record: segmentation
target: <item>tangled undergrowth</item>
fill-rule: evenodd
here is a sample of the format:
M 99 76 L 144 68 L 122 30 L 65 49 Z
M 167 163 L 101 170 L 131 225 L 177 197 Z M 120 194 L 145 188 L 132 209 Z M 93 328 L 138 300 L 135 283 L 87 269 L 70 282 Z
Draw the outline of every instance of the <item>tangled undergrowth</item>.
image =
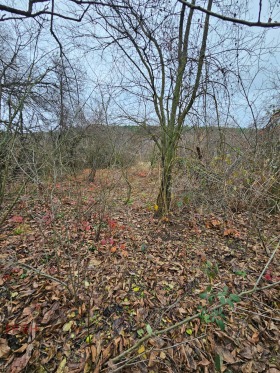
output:
M 135 170 L 132 176 L 132 195 L 125 205 L 126 192 L 116 170 L 98 173 L 94 184 L 83 180 L 62 182 L 35 193 L 27 193 L 21 197 L 1 232 L 1 255 L 0 299 L 1 311 L 0 366 L 3 372 L 154 372 L 263 372 L 276 373 L 280 371 L 279 251 L 262 273 L 263 269 L 277 246 L 280 232 L 279 215 L 258 215 L 258 225 L 249 213 L 235 214 L 210 214 L 183 207 L 160 220 L 153 218 L 153 174 Z M 258 288 L 268 286 L 265 290 L 246 295 L 239 299 L 238 294 L 254 288 L 259 278 Z M 199 317 L 172 329 L 173 325 L 198 313 Z M 119 355 L 134 345 L 138 345 L 131 353 L 118 360 Z M 156 335 L 158 331 L 169 328 L 168 332 Z M 219 302 L 224 306 L 214 311 Z M 113 188 L 104 188 L 110 184 Z M 140 342 L 146 336 L 146 341 Z

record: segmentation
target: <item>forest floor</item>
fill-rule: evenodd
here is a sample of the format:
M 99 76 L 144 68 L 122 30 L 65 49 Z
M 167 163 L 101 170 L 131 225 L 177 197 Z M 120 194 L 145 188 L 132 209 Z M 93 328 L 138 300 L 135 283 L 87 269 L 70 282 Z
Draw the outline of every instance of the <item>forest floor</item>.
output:
M 64 181 L 40 190 L 23 194 L 2 228 L 0 234 L 0 325 L 0 371 L 12 373 L 19 372 L 77 372 L 155 372 L 261 372 L 280 373 L 280 347 L 279 250 L 261 277 L 262 271 L 278 243 L 280 234 L 280 216 L 264 214 L 254 221 L 248 212 L 230 214 L 208 213 L 185 206 L 175 207 L 170 215 L 162 219 L 153 219 L 157 175 L 151 171 L 132 169 L 129 176 L 132 188 L 130 199 L 125 206 L 127 185 L 118 170 L 98 172 L 94 183 L 88 183 L 83 175 L 77 180 Z M 201 316 L 157 336 L 155 332 L 165 329 L 199 312 Z M 258 288 L 279 283 L 266 289 L 245 295 L 240 299 L 235 295 L 254 288 L 259 278 Z M 118 362 L 110 360 L 137 343 L 137 348 Z M 217 302 L 226 303 L 222 310 L 212 311 Z M 143 343 L 137 341 L 148 334 L 149 338 Z

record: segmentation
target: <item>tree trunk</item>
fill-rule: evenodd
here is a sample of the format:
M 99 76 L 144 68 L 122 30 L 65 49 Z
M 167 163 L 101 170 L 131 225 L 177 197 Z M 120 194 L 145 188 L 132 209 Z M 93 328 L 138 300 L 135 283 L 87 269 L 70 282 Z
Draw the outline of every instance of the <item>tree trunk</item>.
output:
M 157 208 L 154 215 L 156 217 L 161 217 L 165 215 L 169 211 L 171 203 L 171 198 L 172 176 L 172 171 L 176 148 L 174 144 L 166 151 L 168 152 L 162 151 L 162 161 L 161 179 L 159 191 L 157 199 Z

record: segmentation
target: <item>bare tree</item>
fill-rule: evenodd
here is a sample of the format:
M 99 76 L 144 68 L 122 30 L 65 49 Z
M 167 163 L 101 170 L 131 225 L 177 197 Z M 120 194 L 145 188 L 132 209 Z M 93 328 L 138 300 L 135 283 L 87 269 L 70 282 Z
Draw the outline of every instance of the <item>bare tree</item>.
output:
M 160 216 L 169 211 L 171 202 L 172 171 L 174 166 L 178 144 L 183 128 L 191 114 L 196 111 L 198 116 L 202 114 L 202 109 L 196 103 L 202 103 L 206 109 L 204 97 L 210 96 L 217 110 L 218 103 L 216 91 L 218 86 L 229 94 L 228 81 L 225 77 L 235 68 L 233 74 L 235 81 L 241 81 L 242 50 L 246 52 L 246 58 L 253 54 L 252 44 L 248 43 L 248 39 L 241 40 L 238 22 L 228 22 L 229 26 L 220 31 L 221 23 L 219 17 L 215 17 L 212 8 L 219 9 L 220 4 L 209 0 L 204 12 L 197 6 L 195 0 L 190 3 L 182 1 L 178 2 L 138 1 L 122 0 L 123 7 L 115 7 L 112 1 L 110 7 L 101 9 L 96 7 L 92 20 L 94 24 L 98 23 L 103 29 L 99 36 L 103 48 L 116 45 L 122 53 L 123 59 L 116 53 L 115 61 L 120 58 L 122 62 L 118 66 L 120 72 L 124 77 L 122 84 L 127 95 L 132 93 L 140 103 L 148 105 L 149 109 L 142 109 L 142 118 L 138 118 L 141 110 L 134 114 L 134 120 L 148 129 L 149 122 L 153 121 L 158 123 L 160 127 L 160 136 L 152 136 L 160 152 L 162 171 L 160 187 L 157 199 L 157 208 L 156 215 Z M 225 13 L 234 11 L 241 15 L 245 14 L 246 6 L 241 6 L 228 3 L 224 5 Z M 227 60 L 234 58 L 239 62 L 232 68 Z M 269 27 L 259 19 L 256 26 Z M 211 44 L 209 47 L 209 29 L 212 33 Z M 148 119 L 146 111 L 153 112 Z M 98 37 L 98 32 L 92 32 L 93 36 Z M 96 20 L 97 13 L 101 18 Z M 231 36 L 236 34 L 236 40 Z M 125 70 L 121 64 L 126 64 Z M 249 21 L 244 20 L 245 26 Z M 274 22 L 273 27 L 278 26 Z M 210 26 L 210 17 L 212 21 Z M 255 34 L 255 43 L 257 38 Z

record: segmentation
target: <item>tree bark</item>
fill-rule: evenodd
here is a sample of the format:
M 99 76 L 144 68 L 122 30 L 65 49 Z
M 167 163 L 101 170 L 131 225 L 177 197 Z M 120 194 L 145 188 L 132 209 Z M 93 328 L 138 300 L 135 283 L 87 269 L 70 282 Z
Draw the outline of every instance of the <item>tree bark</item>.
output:
M 154 217 L 158 218 L 164 216 L 169 211 L 171 206 L 172 193 L 172 176 L 173 164 L 175 156 L 175 152 L 176 146 L 173 144 L 169 144 L 169 148 L 166 152 L 163 148 L 162 152 L 161 171 L 161 176 L 159 192 L 157 198 L 157 208 L 155 212 Z

